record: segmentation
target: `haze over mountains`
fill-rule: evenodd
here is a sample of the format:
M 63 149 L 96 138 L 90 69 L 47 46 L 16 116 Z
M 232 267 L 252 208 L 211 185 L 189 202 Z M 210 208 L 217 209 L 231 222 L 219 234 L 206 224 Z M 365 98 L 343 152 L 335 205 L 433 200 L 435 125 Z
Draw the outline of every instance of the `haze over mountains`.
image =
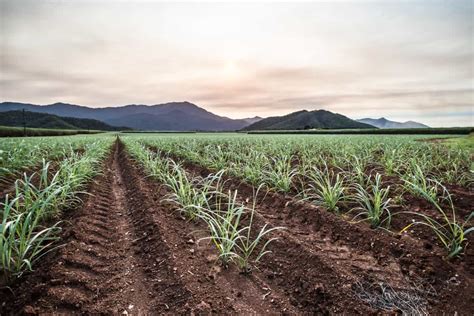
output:
M 429 126 L 411 121 L 401 123 L 388 120 L 384 118 L 353 120 L 343 115 L 324 110 L 309 111 L 305 110 L 294 112 L 287 115 L 264 118 L 258 116 L 244 119 L 233 119 L 217 115 L 189 102 L 173 102 L 148 106 L 135 104 L 115 107 L 95 108 L 64 103 L 56 103 L 48 105 L 40 105 L 12 102 L 2 102 L 0 106 L 0 112 L 27 110 L 26 111 L 55 115 L 58 117 L 34 117 L 30 113 L 30 127 L 50 127 L 56 125 L 60 128 L 67 128 L 68 124 L 78 127 L 74 124 L 65 120 L 61 121 L 59 117 L 70 119 L 87 119 L 98 120 L 93 123 L 89 122 L 81 122 L 83 126 L 94 125 L 101 129 L 106 129 L 120 126 L 140 130 L 185 131 L 225 131 L 248 130 L 265 130 L 336 129 L 381 128 L 425 128 Z M 11 121 L 8 126 L 18 126 L 18 114 L 11 116 Z M 4 125 L 9 122 L 4 114 Z
M 378 119 L 367 118 L 356 120 L 359 122 L 368 124 L 382 129 L 395 128 L 401 129 L 410 128 L 428 128 L 430 127 L 424 124 L 412 121 L 400 122 L 392 121 L 383 117 Z

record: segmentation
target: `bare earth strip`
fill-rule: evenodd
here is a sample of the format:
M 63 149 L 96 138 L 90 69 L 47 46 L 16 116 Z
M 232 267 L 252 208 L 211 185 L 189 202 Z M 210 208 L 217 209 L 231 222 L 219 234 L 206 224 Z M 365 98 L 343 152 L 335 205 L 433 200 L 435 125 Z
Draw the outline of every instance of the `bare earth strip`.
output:
M 464 303 L 454 295 L 472 289 L 472 279 L 465 272 L 437 257 L 436 251 L 421 250 L 418 254 L 409 240 L 401 240 L 360 225 L 353 225 L 308 203 L 296 203 L 279 194 L 269 194 L 257 204 L 257 225 L 286 226 L 287 230 L 278 233 L 279 239 L 270 245 L 272 252 L 248 275 L 240 274 L 235 264 L 225 268 L 218 262 L 217 253 L 210 242 L 197 240 L 206 235 L 204 223 L 187 221 L 179 213 L 174 205 L 165 200 L 169 192 L 166 187 L 147 176 L 139 165 L 132 161 L 121 142 L 117 142 L 105 164 L 103 172 L 92 185 L 82 207 L 65 215 L 63 246 L 45 257 L 35 270 L 12 288 L 13 293 L 4 289 L 0 293 L 5 300 L 0 306 L 0 314 L 139 314 L 259 314 L 373 314 L 381 311 L 366 302 L 357 294 L 367 294 L 370 288 L 360 289 L 355 285 L 384 283 L 399 291 L 412 289 L 411 280 L 420 277 L 438 290 L 438 296 L 425 296 L 422 307 L 436 314 L 457 309 L 460 314 L 473 314 L 467 299 Z M 239 197 L 242 202 L 252 197 L 252 188 L 235 179 L 229 179 L 228 188 L 239 188 Z M 211 171 L 199 166 L 186 164 L 187 171 L 205 175 Z M 449 281 L 456 272 L 460 272 L 455 283 Z

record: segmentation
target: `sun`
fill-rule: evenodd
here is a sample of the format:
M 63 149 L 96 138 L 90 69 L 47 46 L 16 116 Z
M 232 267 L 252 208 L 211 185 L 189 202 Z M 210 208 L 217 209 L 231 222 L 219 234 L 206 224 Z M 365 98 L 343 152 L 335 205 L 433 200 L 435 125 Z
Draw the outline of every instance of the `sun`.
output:
M 234 77 L 238 76 L 239 72 L 239 68 L 235 61 L 228 61 L 224 66 L 224 74 L 228 77 Z

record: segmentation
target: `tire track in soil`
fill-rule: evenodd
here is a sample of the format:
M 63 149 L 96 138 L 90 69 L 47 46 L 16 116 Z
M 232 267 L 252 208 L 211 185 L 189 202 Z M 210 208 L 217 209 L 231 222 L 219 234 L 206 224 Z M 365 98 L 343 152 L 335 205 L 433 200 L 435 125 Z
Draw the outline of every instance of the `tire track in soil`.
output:
M 167 255 L 160 238 L 156 236 L 146 244 L 133 242 L 143 236 L 150 222 L 146 217 L 139 221 L 135 217 L 128 209 L 129 197 L 126 192 L 122 171 L 119 162 L 119 148 L 115 145 L 104 172 L 91 187 L 90 195 L 83 206 L 71 220 L 72 224 L 65 238 L 66 242 L 51 261 L 49 266 L 41 265 L 42 271 L 35 271 L 32 275 L 39 274 L 44 283 L 31 281 L 32 288 L 18 291 L 23 297 L 28 297 L 27 301 L 23 302 L 22 313 L 29 314 L 137 314 L 142 315 L 159 313 L 178 299 L 178 294 L 187 292 L 167 266 Z M 21 291 L 31 291 L 28 295 Z M 171 291 L 172 295 L 165 294 Z M 162 284 L 166 284 L 166 290 Z
M 172 205 L 164 201 L 167 190 L 156 182 L 147 179 L 141 168 L 131 161 L 122 144 L 117 142 L 103 172 L 91 187 L 91 195 L 73 217 L 64 237 L 65 245 L 54 254 L 49 254 L 24 283 L 17 302 L 12 302 L 9 312 L 16 315 L 21 308 L 24 314 L 42 313 L 79 314 L 122 314 L 126 309 L 129 314 L 305 314 L 309 313 L 326 314 L 332 313 L 365 314 L 376 312 L 356 299 L 351 290 L 351 284 L 362 275 L 358 272 L 374 264 L 382 266 L 394 258 L 400 263 L 405 255 L 403 251 L 394 256 L 385 248 L 388 243 L 383 234 L 373 233 L 370 237 L 360 235 L 366 231 L 346 234 L 352 226 L 346 224 L 346 231 L 332 231 L 332 222 L 325 223 L 326 216 L 314 218 L 314 210 L 309 210 L 304 205 L 299 208 L 287 207 L 278 195 L 270 196 L 271 202 L 259 203 L 259 224 L 285 225 L 289 227 L 271 247 L 272 252 L 250 276 L 241 275 L 234 266 L 225 269 L 216 264 L 215 252 L 209 244 L 196 242 L 189 233 L 203 228 L 204 226 L 183 220 Z M 375 245 L 356 249 L 356 253 L 369 256 L 369 260 L 361 257 L 355 267 L 351 266 L 352 258 L 344 260 L 338 258 L 350 256 L 362 238 L 366 238 L 366 245 L 373 241 Z M 239 190 L 242 199 L 253 191 Z M 470 311 L 469 307 L 461 306 L 460 311 Z M 410 266 L 412 261 L 408 260 L 401 268 Z M 193 172 L 207 172 L 199 167 Z M 444 298 L 435 304 L 440 305 L 446 302 Z M 320 235 L 315 235 L 313 231 L 320 231 Z M 383 249 L 378 252 L 372 249 Z
M 166 191 L 155 186 L 149 186 L 143 175 L 139 174 L 120 143 L 116 143 L 103 174 L 92 185 L 85 203 L 71 219 L 71 224 L 63 236 L 65 243 L 59 250 L 45 257 L 44 261 L 14 289 L 18 296 L 12 298 L 8 305 L 0 305 L 9 314 L 50 314 L 123 314 L 125 310 L 129 314 L 237 314 L 297 314 L 298 310 L 290 304 L 288 297 L 278 289 L 268 285 L 261 274 L 247 276 L 239 274 L 236 267 L 225 269 L 216 264 L 217 259 L 211 246 L 205 243 L 189 242 L 190 226 L 201 229 L 186 221 L 167 203 L 163 202 Z
M 435 297 L 428 295 L 425 301 L 431 311 L 443 312 L 447 310 L 473 311 L 462 294 L 472 292 L 473 284 L 469 271 L 463 271 L 463 264 L 456 268 L 445 261 L 439 251 L 420 249 L 418 243 L 410 244 L 413 240 L 409 238 L 398 239 L 383 232 L 351 224 L 331 214 L 326 214 L 315 206 L 304 202 L 296 202 L 291 199 L 277 193 L 269 192 L 265 199 L 257 202 L 257 212 L 260 226 L 266 223 L 272 226 L 284 226 L 290 229 L 278 234 L 281 238 L 268 247 L 274 252 L 262 263 L 268 269 L 277 271 L 275 275 L 284 276 L 286 273 L 291 281 L 279 282 L 297 289 L 295 293 L 290 293 L 300 306 L 317 304 L 317 297 L 321 298 L 321 304 L 331 298 L 333 306 L 331 312 L 347 312 L 343 296 L 353 296 L 351 285 L 358 281 L 368 282 L 374 284 L 381 282 L 389 283 L 395 288 L 410 290 L 414 281 L 424 283 L 424 287 L 434 285 L 439 295 Z M 240 202 L 253 199 L 253 188 L 240 180 L 230 177 L 225 177 L 227 189 L 238 189 Z M 174 156 L 172 158 L 180 161 L 188 172 L 204 177 L 213 172 L 204 167 Z M 306 280 L 302 281 L 297 278 L 299 269 L 307 272 Z M 304 292 L 313 296 L 313 301 L 307 301 Z M 326 275 L 319 284 L 311 283 L 321 278 L 320 274 Z M 292 245 L 287 251 L 283 250 L 287 244 Z M 343 304 L 336 304 L 340 298 Z

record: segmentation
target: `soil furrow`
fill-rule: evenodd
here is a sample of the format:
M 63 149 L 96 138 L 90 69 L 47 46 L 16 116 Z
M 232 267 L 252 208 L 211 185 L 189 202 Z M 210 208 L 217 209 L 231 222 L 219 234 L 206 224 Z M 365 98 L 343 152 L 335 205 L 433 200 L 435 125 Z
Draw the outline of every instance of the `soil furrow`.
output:
M 340 245 L 336 244 L 314 232 L 304 232 L 311 240 L 302 238 L 297 234 L 293 234 L 291 229 L 275 233 L 280 238 L 269 246 L 270 252 L 262 262 L 260 267 L 266 274 L 269 283 L 284 290 L 289 297 L 293 305 L 306 312 L 315 313 L 365 313 L 374 312 L 370 307 L 356 298 L 352 290 L 352 285 L 364 278 L 371 278 L 393 283 L 399 287 L 403 285 L 409 289 L 409 285 L 403 279 L 398 270 L 394 271 L 380 267 L 375 258 Z M 255 223 L 259 228 L 266 224 L 272 226 L 282 226 L 282 222 L 277 217 L 273 216 L 266 218 L 260 207 L 264 204 L 260 202 L 256 210 Z M 239 194 L 238 198 L 241 203 L 252 200 L 253 192 L 251 196 L 243 196 Z M 362 262 L 362 265 L 354 266 L 353 262 Z M 380 278 L 375 274 L 380 271 Z M 189 168 L 188 172 L 196 174 Z M 329 252 L 333 256 L 328 256 Z
M 469 271 L 461 265 L 457 267 L 442 259 L 443 255 L 440 249 L 424 249 L 422 244 L 406 236 L 392 235 L 379 230 L 375 230 L 358 225 L 352 224 L 309 203 L 295 201 L 291 198 L 272 192 L 262 192 L 257 205 L 257 213 L 262 225 L 266 223 L 275 226 L 283 226 L 289 229 L 279 234 L 283 243 L 292 245 L 300 252 L 294 253 L 297 264 L 291 264 L 291 261 L 283 261 L 291 272 L 302 268 L 301 262 L 308 260 L 315 262 L 319 260 L 321 266 L 328 266 L 325 275 L 336 273 L 339 277 L 326 281 L 319 291 L 325 288 L 329 295 L 332 286 L 336 286 L 336 296 L 339 290 L 344 293 L 348 283 L 354 284 L 358 282 L 370 280 L 371 283 L 383 282 L 400 289 L 409 290 L 413 285 L 414 281 L 423 283 L 427 287 L 434 286 L 440 295 L 435 300 L 430 294 L 427 300 L 432 311 L 458 310 L 469 309 L 461 295 L 457 294 L 470 292 L 473 285 Z M 240 202 L 252 200 L 254 188 L 237 179 L 226 177 L 226 189 L 238 189 Z M 180 159 L 188 172 L 195 175 L 206 176 L 213 172 L 206 168 Z M 270 247 L 273 252 L 272 256 L 285 256 L 285 252 L 278 253 L 280 247 L 275 244 Z M 303 268 L 309 271 L 315 268 L 315 264 Z M 457 282 L 449 282 L 455 278 Z M 286 273 L 282 268 L 281 274 Z M 297 293 L 300 295 L 304 288 Z M 269 266 L 270 270 L 276 266 Z
M 106 162 L 103 173 L 93 183 L 82 207 L 74 212 L 63 234 L 63 245 L 58 250 L 48 254 L 34 272 L 12 287 L 13 293 L 6 291 L 8 305 L 3 304 L 1 314 L 33 313 L 46 314 L 54 313 L 73 314 L 158 314 L 166 310 L 166 306 L 172 306 L 176 296 L 168 297 L 164 294 L 162 283 L 171 286 L 173 294 L 184 288 L 174 276 L 163 275 L 162 270 L 173 271 L 168 265 L 166 250 L 158 243 L 149 244 L 132 242 L 147 232 L 142 227 L 146 221 L 138 224 L 129 210 L 130 200 L 135 199 L 126 192 L 121 167 L 119 163 L 119 147 L 114 145 L 114 150 Z M 156 253 L 163 253 L 164 261 L 158 269 L 157 258 L 150 256 L 150 248 Z
M 270 291 L 262 294 L 271 293 L 270 300 L 276 301 L 279 296 L 282 303 L 290 302 L 291 309 L 287 311 L 295 313 L 332 313 L 336 312 L 357 313 L 370 313 L 375 311 L 361 301 L 357 301 L 346 281 L 348 278 L 341 275 L 332 267 L 334 263 L 328 263 L 324 261 L 311 249 L 286 233 L 281 233 L 282 238 L 271 246 L 273 253 L 266 257 L 259 269 L 255 269 L 249 277 L 234 280 L 233 287 L 245 285 L 248 293 L 251 285 L 243 283 L 249 279 L 254 282 L 264 284 L 263 287 Z M 174 237 L 177 243 L 188 240 L 193 230 L 204 230 L 208 229 L 199 225 L 184 225 L 172 219 L 180 216 L 176 214 L 167 220 L 172 221 L 168 229 L 172 231 L 179 230 L 183 235 Z M 229 272 L 238 273 L 235 266 L 231 266 L 226 271 L 218 267 L 218 272 L 224 274 Z M 155 191 L 161 191 L 160 195 L 168 193 L 163 187 L 157 187 Z M 242 301 L 247 302 L 256 295 L 241 297 Z M 166 218 L 161 218 L 160 223 L 165 226 Z M 209 248 L 204 254 L 210 253 L 217 251 Z M 324 285 L 330 279 L 331 288 Z M 200 254 L 204 251 L 198 247 L 195 247 Z M 218 260 L 215 254 L 213 260 Z M 198 257 L 192 262 L 197 262 Z M 258 223 L 260 227 L 264 223 Z M 173 253 L 179 250 L 174 249 Z
M 93 181 L 81 207 L 72 213 L 65 212 L 64 228 L 61 247 L 43 257 L 34 271 L 12 286 L 12 291 L 1 289 L 0 295 L 7 300 L 0 304 L 0 314 L 166 314 L 173 315 L 218 314 L 271 315 L 282 314 L 371 314 L 382 313 L 359 298 L 360 284 L 392 286 L 396 291 L 410 289 L 414 279 L 435 286 L 439 296 L 426 295 L 427 309 L 434 314 L 457 311 L 461 314 L 472 309 L 462 293 L 472 293 L 472 280 L 465 269 L 443 260 L 437 249 L 416 249 L 421 245 L 409 238 L 398 238 L 385 232 L 350 223 L 311 204 L 299 202 L 277 193 L 265 192 L 258 199 L 254 226 L 283 226 L 289 229 L 276 232 L 277 240 L 271 243 L 268 249 L 272 251 L 248 274 L 242 274 L 235 265 L 222 266 L 213 243 L 199 239 L 208 235 L 204 223 L 184 220 L 175 205 L 165 199 L 170 191 L 164 186 L 148 177 L 140 166 L 132 161 L 123 144 L 118 140 L 104 165 L 102 174 Z M 226 189 L 238 189 L 240 202 L 252 201 L 254 188 L 234 178 L 227 178 Z M 184 163 L 188 172 L 198 175 L 208 175 L 211 171 L 198 165 Z
M 140 168 L 131 164 L 128 156 L 123 156 L 124 165 L 128 166 L 127 175 L 127 184 L 135 196 L 142 194 L 141 209 L 148 213 L 153 219 L 157 226 L 154 230 L 159 230 L 161 236 L 169 248 L 172 255 L 169 259 L 173 264 L 173 269 L 177 277 L 185 284 L 190 296 L 183 308 L 185 312 L 190 313 L 247 314 L 264 314 L 297 313 L 295 307 L 289 302 L 289 298 L 277 288 L 272 287 L 264 281 L 263 275 L 257 275 L 247 276 L 239 273 L 235 266 L 223 267 L 219 264 L 216 252 L 208 242 L 198 242 L 191 232 L 205 229 L 205 227 L 184 220 L 172 205 L 163 201 L 165 196 L 169 193 L 164 187 L 149 180 L 145 176 Z M 138 242 L 147 243 L 149 239 L 145 238 Z M 144 217 L 137 217 L 137 221 L 143 221 Z

